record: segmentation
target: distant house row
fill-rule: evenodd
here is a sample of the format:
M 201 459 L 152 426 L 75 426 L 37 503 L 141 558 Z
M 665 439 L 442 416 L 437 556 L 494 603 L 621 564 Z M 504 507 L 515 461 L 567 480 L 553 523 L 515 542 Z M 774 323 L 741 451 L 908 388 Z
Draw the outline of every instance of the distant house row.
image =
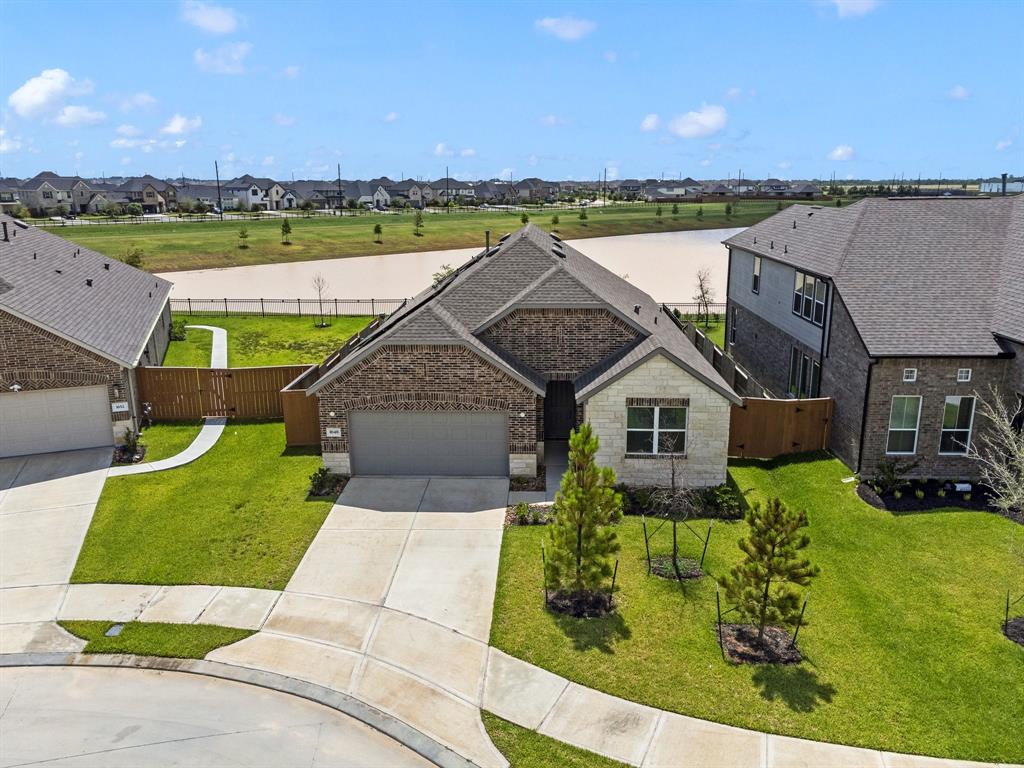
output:
M 517 181 L 494 180 L 469 182 L 447 177 L 433 181 L 403 180 L 397 182 L 385 176 L 369 180 L 314 180 L 282 181 L 245 175 L 218 183 L 211 180 L 184 180 L 178 183 L 149 176 L 97 181 L 45 171 L 27 180 L 0 178 L 0 211 L 10 212 L 22 206 L 35 215 L 130 212 L 158 214 L 196 207 L 203 209 L 248 210 L 331 209 L 343 207 L 387 208 L 395 206 L 421 207 L 451 203 L 504 205 L 522 203 L 552 202 L 577 196 L 607 194 L 621 199 L 657 202 L 692 199 L 707 196 L 781 196 L 813 198 L 822 194 L 818 185 L 808 182 L 730 180 L 701 182 L 688 177 L 680 180 L 556 181 L 528 178 Z

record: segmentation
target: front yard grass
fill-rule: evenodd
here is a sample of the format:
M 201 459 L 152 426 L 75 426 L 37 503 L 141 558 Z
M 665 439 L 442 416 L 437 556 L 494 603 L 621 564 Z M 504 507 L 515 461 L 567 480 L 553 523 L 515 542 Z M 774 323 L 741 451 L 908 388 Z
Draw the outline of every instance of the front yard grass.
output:
M 188 324 L 216 326 L 226 329 L 228 342 L 228 367 L 246 367 L 318 363 L 371 321 L 372 317 L 362 316 L 325 317 L 328 327 L 323 328 L 315 327 L 320 318 L 305 316 L 208 316 L 175 314 L 174 319 L 183 319 Z M 213 333 L 199 329 L 187 329 L 187 340 L 170 342 L 163 366 L 209 367 Z
M 516 725 L 486 711 L 481 711 L 481 716 L 487 732 L 495 746 L 509 761 L 511 768 L 625 768 L 625 764 L 556 740 Z
M 853 485 L 840 482 L 850 472 L 837 460 L 813 454 L 774 462 L 733 461 L 729 473 L 750 502 L 778 495 L 787 504 L 808 510 L 811 541 L 807 554 L 822 570 L 811 586 L 808 620 L 798 639 L 805 661 L 789 667 L 739 666 L 724 662 L 716 642 L 715 575 L 723 574 L 741 558 L 736 542 L 745 532 L 745 524 L 715 522 L 705 567 L 710 576 L 680 585 L 647 575 L 640 518 L 625 518 L 618 529 L 622 547 L 618 576 L 618 613 L 600 620 L 574 620 L 544 611 L 540 544 L 546 533 L 542 527 L 510 527 L 504 535 L 491 641 L 495 647 L 587 686 L 667 710 L 757 730 L 886 750 L 986 761 L 1024 762 L 1020 725 L 1024 709 L 1024 651 L 1001 634 L 1002 604 L 1007 588 L 1024 589 L 1024 575 L 1011 556 L 1011 538 L 1020 531 L 1013 523 L 992 514 L 949 510 L 902 517 L 874 509 L 858 499 Z M 661 530 L 654 550 L 670 552 L 668 528 Z M 699 555 L 698 542 L 685 533 L 684 555 Z
M 154 424 L 143 429 L 139 440 L 146 448 L 144 461 L 149 462 L 168 458 L 177 454 L 187 448 L 199 433 L 202 427 L 202 421 L 184 421 L 186 422 L 164 423 Z
M 285 449 L 283 422 L 230 422 L 216 445 L 198 460 L 182 467 L 144 475 L 109 478 L 105 485 L 71 580 L 77 583 L 201 584 L 283 589 L 333 504 L 331 500 L 306 500 L 310 475 L 321 463 L 314 450 Z
M 106 637 L 105 633 L 116 623 L 107 621 L 61 621 L 59 625 L 72 634 L 88 642 L 82 653 L 93 654 L 127 654 L 164 657 L 201 659 L 215 649 L 241 640 L 251 635 L 254 631 L 212 625 L 127 622 L 118 636 Z

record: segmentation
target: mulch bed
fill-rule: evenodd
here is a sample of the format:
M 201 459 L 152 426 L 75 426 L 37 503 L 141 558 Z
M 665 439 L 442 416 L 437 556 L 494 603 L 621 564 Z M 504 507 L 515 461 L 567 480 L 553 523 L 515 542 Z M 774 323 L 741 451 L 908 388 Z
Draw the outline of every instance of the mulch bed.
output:
M 526 519 L 521 518 L 516 512 L 516 506 L 507 506 L 504 522 L 505 526 L 517 526 L 546 525 L 551 519 L 552 513 L 552 506 L 549 502 L 544 504 L 532 504 L 528 505 L 529 515 Z
M 722 624 L 722 639 L 725 652 L 730 661 L 741 664 L 795 664 L 803 660 L 799 650 L 791 645 L 792 637 L 785 629 L 772 626 L 766 627 L 763 646 L 757 643 L 757 627 L 752 625 Z
M 678 575 L 670 554 L 663 556 L 656 556 L 651 558 L 651 572 L 658 577 L 673 580 L 688 580 L 701 578 L 704 574 L 697 560 L 681 556 L 676 558 L 679 570 Z
M 1011 619 L 1004 625 L 1004 634 L 1012 641 L 1024 647 L 1024 616 Z
M 982 511 L 991 510 L 988 502 L 989 492 L 985 486 L 973 484 L 970 500 L 965 500 L 962 493 L 957 492 L 950 487 L 945 489 L 945 497 L 938 496 L 938 491 L 944 488 L 944 483 L 933 480 L 924 483 L 916 482 L 901 490 L 901 498 L 897 499 L 893 494 L 879 495 L 868 482 L 860 482 L 857 487 L 857 494 L 864 501 L 875 508 L 895 512 L 926 512 L 932 510 L 951 507 Z M 918 499 L 914 493 L 918 488 L 925 492 L 924 499 Z
M 537 492 L 546 490 L 545 471 L 544 465 L 538 465 L 536 477 L 514 477 L 510 478 L 510 491 L 515 492 Z
M 579 618 L 597 618 L 605 615 L 613 611 L 615 607 L 612 596 L 604 592 L 567 592 L 559 591 L 549 595 L 547 606 L 551 611 Z
M 128 465 L 140 463 L 144 460 L 146 449 L 145 445 L 140 444 L 134 452 L 129 452 L 126 446 L 115 446 L 113 456 L 113 465 Z
M 342 492 L 349 481 L 350 477 L 346 475 L 329 475 L 327 479 L 319 488 L 311 489 L 308 497 L 315 498 L 337 498 Z

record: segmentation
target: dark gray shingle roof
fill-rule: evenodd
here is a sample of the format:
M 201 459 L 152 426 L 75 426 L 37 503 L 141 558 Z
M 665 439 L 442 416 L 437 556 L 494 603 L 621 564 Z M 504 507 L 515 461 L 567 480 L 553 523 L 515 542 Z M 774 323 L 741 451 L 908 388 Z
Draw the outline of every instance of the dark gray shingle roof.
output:
M 0 275 L 11 288 L 0 294 L 0 308 L 128 367 L 136 365 L 142 350 L 166 303 L 172 283 L 85 248 L 45 231 L 22 224 L 8 216 L 0 215 L 0 221 L 7 224 L 9 241 L 0 241 Z

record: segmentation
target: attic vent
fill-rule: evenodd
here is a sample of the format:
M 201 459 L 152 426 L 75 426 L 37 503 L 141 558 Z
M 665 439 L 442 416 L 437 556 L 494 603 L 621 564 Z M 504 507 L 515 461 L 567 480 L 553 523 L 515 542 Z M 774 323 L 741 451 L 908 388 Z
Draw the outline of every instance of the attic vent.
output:
M 787 254 L 788 254 L 788 244 L 786 245 L 784 245 L 784 253 Z
M 774 249 L 774 242 L 772 239 L 770 242 L 770 249 Z
M 810 217 L 811 217 L 815 214 L 814 213 L 813 211 L 809 212 L 808 212 L 807 216 Z
M 791 228 L 796 229 L 797 227 L 797 223 L 795 219 L 794 219 L 793 223 L 793 227 Z
M 757 243 L 757 239 L 756 235 L 753 239 L 753 244 L 755 244 Z
M 640 313 L 641 305 L 639 304 L 635 304 L 633 309 L 634 313 L 639 315 Z
M 109 271 L 110 267 L 110 264 L 108 263 L 104 263 L 103 266 L 104 269 Z
M 152 299 L 152 291 L 150 291 L 148 295 L 150 299 L 151 297 Z
M 60 269 L 55 269 L 55 273 L 60 274 L 62 274 L 62 270 Z
M 93 283 L 93 281 L 91 278 L 87 278 L 85 282 L 87 287 L 92 287 Z
M 510 237 L 511 233 L 506 233 L 500 238 L 499 239 L 499 243 L 503 242 Z

